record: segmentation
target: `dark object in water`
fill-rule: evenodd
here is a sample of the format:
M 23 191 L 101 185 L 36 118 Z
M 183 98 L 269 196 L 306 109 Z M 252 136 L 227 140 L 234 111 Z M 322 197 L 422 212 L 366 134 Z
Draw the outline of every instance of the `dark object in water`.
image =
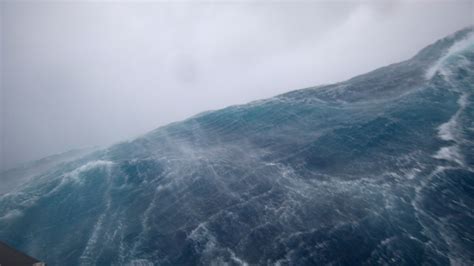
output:
M 46 264 L 17 250 L 13 248 L 2 242 L 0 242 L 0 265 L 3 266 L 27 266 L 25 265 L 34 266 L 45 266 Z

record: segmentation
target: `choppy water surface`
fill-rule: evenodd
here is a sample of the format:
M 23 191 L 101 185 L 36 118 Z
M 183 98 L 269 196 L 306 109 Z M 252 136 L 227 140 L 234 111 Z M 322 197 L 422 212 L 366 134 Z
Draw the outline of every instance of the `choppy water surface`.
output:
M 472 265 L 474 261 L 474 39 L 473 29 L 466 29 L 433 44 L 408 61 L 388 66 L 338 84 L 294 91 L 269 99 L 206 113 L 155 130 L 133 141 L 122 143 L 71 161 L 60 163 L 32 178 L 11 192 L 0 196 L 0 239 L 52 265 L 239 265 L 375 265 L 382 264 L 405 265 Z

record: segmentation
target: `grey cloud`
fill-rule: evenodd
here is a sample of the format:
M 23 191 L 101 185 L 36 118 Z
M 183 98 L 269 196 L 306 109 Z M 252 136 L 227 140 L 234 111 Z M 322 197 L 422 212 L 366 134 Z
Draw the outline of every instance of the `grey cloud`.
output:
M 437 2 L 418 1 L 282 2 L 227 2 L 221 3 L 121 2 L 16 2 L 2 1 L 1 6 L 1 50 L 2 74 L 1 104 L 2 164 L 6 167 L 54 153 L 85 146 L 106 145 L 142 134 L 157 127 L 209 109 L 215 109 L 275 95 L 290 90 L 343 80 L 384 65 L 409 58 L 424 46 L 473 22 L 473 1 Z

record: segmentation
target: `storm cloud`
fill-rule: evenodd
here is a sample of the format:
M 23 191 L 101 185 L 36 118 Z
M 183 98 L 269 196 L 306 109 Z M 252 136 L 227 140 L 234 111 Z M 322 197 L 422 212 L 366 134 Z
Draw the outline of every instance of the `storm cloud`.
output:
M 1 29 L 1 115 L 0 119 L 1 147 L 0 168 L 9 168 L 19 163 L 75 148 L 98 145 L 103 146 L 134 137 L 165 124 L 185 118 L 197 113 L 272 96 L 295 89 L 340 81 L 391 63 L 408 59 L 425 46 L 442 37 L 473 23 L 474 1 L 404 1 L 267 2 L 120 2 L 47 2 L 1 1 Z

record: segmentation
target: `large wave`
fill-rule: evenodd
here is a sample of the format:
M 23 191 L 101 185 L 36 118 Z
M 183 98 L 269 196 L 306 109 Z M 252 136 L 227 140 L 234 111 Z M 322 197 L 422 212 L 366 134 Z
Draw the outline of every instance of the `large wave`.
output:
M 52 265 L 319 265 L 327 264 L 350 265 L 395 264 L 400 265 L 470 265 L 474 263 L 474 168 L 474 87 L 474 47 L 471 29 L 465 29 L 431 45 L 409 60 L 382 68 L 340 83 L 294 91 L 272 98 L 201 114 L 155 130 L 137 139 L 119 144 L 48 168 L 18 187 L 0 196 L 0 239 Z

